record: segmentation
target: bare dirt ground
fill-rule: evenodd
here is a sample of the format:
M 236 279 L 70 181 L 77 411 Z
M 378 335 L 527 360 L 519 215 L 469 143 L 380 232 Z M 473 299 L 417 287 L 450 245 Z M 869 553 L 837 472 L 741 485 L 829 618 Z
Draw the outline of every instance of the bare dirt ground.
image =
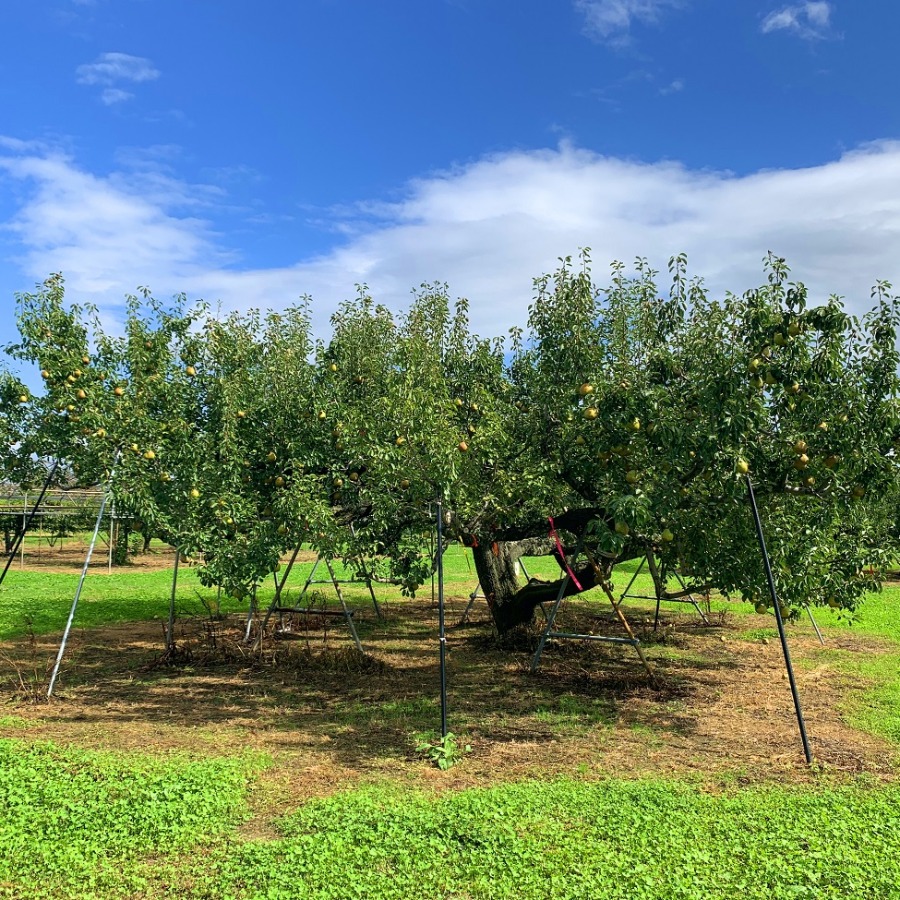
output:
M 372 608 L 359 608 L 359 631 L 367 656 L 355 653 L 345 627 L 314 620 L 300 640 L 267 642 L 261 656 L 240 644 L 240 623 L 180 622 L 177 659 L 163 659 L 160 623 L 117 625 L 73 634 L 57 696 L 47 704 L 30 685 L 42 679 L 57 645 L 57 635 L 0 644 L 0 736 L 23 736 L 94 748 L 204 754 L 267 753 L 274 762 L 259 782 L 258 803 L 273 807 L 381 778 L 436 788 L 484 785 L 525 777 L 643 775 L 693 777 L 706 784 L 811 780 L 824 772 L 839 779 L 864 774 L 891 781 L 897 770 L 896 748 L 846 725 L 840 711 L 865 686 L 842 675 L 835 660 L 843 654 L 873 654 L 887 649 L 874 638 L 830 632 L 824 652 L 808 625 L 791 627 L 790 640 L 817 768 L 813 773 L 804 764 L 779 642 L 745 635 L 746 620 L 724 618 L 721 627 L 705 627 L 691 613 L 669 614 L 655 637 L 637 609 L 632 612 L 656 675 L 649 679 L 630 646 L 568 641 L 549 643 L 538 674 L 529 673 L 535 633 L 520 635 L 501 648 L 481 608 L 470 625 L 456 625 L 466 600 L 453 597 L 448 613 L 450 725 L 473 750 L 448 773 L 430 767 L 414 752 L 415 736 L 439 727 L 436 614 L 426 601 L 392 602 L 383 623 L 376 622 Z M 611 616 L 589 616 L 581 602 L 566 609 L 564 625 L 618 634 Z

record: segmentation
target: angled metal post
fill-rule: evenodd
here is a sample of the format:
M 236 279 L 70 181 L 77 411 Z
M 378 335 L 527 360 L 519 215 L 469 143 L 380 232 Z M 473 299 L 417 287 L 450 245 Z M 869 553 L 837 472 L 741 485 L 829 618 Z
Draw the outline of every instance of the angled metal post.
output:
M 647 562 L 647 557 L 646 556 L 642 557 L 638 566 L 621 595 L 618 602 L 620 603 L 627 597 L 632 586 L 640 574 L 644 566 Z
M 825 642 L 823 636 L 815 619 L 810 605 L 807 603 L 804 605 L 814 629 L 820 644 L 824 646 Z
M 567 569 L 560 583 L 558 593 L 547 619 L 539 641 L 537 649 L 533 658 L 530 670 L 532 674 L 536 673 L 546 641 L 553 627 L 558 610 L 564 596 L 570 577 L 568 569 Z M 581 534 L 578 541 L 574 558 L 576 561 L 580 554 L 585 540 L 585 533 Z
M 250 637 L 254 615 L 257 605 L 256 601 L 257 597 L 257 587 L 255 584 L 252 589 L 249 601 L 248 615 L 247 617 L 243 642 L 248 643 Z
M 175 601 L 180 557 L 180 548 L 176 548 L 175 561 L 170 598 L 169 611 L 166 635 L 166 651 L 171 652 L 174 648 Z
M 346 620 L 357 648 L 360 652 L 364 652 L 353 621 L 352 615 L 347 606 L 342 593 L 339 582 L 335 574 L 331 561 L 328 557 L 324 557 L 325 562 L 330 576 L 338 597 Z
M 363 556 L 361 554 L 357 559 L 358 564 L 370 594 L 377 617 L 380 620 L 384 618 L 373 588 L 372 579 L 366 566 Z M 355 539 L 356 535 L 355 526 L 351 523 L 349 528 L 351 534 Z
M 317 557 L 298 597 L 298 601 L 303 598 L 312 583 L 317 569 L 322 559 L 321 553 Z
M 67 621 L 52 673 L 46 697 L 51 697 L 53 692 L 68 639 L 90 562 L 98 536 L 107 501 L 109 497 L 108 488 L 103 497 L 90 544 Z
M 59 465 L 59 461 L 56 460 L 45 481 L 41 491 L 35 504 L 27 517 L 23 516 L 23 528 L 21 532 L 14 541 L 12 548 L 0 577 L 0 583 L 1 585 L 20 547 L 23 543 L 26 532 L 31 525 L 39 510 L 42 502 L 45 496 Z
M 749 499 L 753 516 L 767 581 L 774 609 L 781 644 L 805 757 L 808 764 L 812 763 L 812 756 L 801 705 L 786 637 L 782 615 L 773 575 L 769 556 L 766 548 L 761 521 L 751 480 L 749 473 L 746 478 Z
M 268 608 L 260 627 L 260 631 L 254 644 L 254 650 L 260 646 L 265 630 L 272 615 L 279 606 L 284 587 L 301 548 L 299 543 L 294 550 L 283 575 L 279 581 L 277 573 L 273 573 L 276 588 L 274 598 Z

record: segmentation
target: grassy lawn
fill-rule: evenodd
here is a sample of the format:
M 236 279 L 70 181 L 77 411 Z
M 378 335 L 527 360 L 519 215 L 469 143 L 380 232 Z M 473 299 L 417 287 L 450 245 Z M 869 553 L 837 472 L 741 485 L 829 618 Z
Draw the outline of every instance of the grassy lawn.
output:
M 629 648 L 551 643 L 538 676 L 527 674 L 533 643 L 498 647 L 478 600 L 469 626 L 456 625 L 475 580 L 461 547 L 450 548 L 447 558 L 451 725 L 474 750 L 446 773 L 414 754 L 414 741 L 437 725 L 435 617 L 428 586 L 415 601 L 376 585 L 387 618 L 377 622 L 364 586 L 346 586 L 372 666 L 350 654 L 345 630 L 309 638 L 327 653 L 310 657 L 300 641 L 275 650 L 269 668 L 254 664 L 222 639 L 213 652 L 200 640 L 217 592 L 203 588 L 188 568 L 178 579 L 179 640 L 195 654 L 178 666 L 160 666 L 161 624 L 167 613 L 172 571 L 162 568 L 89 573 L 59 700 L 47 706 L 11 691 L 0 695 L 0 898 L 470 898 L 900 898 L 900 797 L 892 755 L 900 745 L 900 586 L 870 597 L 851 627 L 826 609 L 815 611 L 827 643 L 820 648 L 807 619 L 788 626 L 815 749 L 825 762 L 811 772 L 802 767 L 772 617 L 756 615 L 749 605 L 712 602 L 717 627 L 705 628 L 689 606 L 665 604 L 662 630 L 651 633 L 652 602 L 630 600 L 624 605 L 660 678 L 649 683 Z M 14 653 L 50 654 L 68 613 L 78 573 L 38 572 L 13 570 L 0 591 L 0 669 Z M 600 595 L 569 603 L 565 613 L 577 627 L 612 627 Z M 248 605 L 224 600 L 223 611 L 238 633 Z M 291 575 L 290 590 L 299 591 L 313 563 L 305 559 Z M 531 574 L 555 575 L 547 559 L 526 562 Z M 641 576 L 634 590 L 649 594 L 649 578 Z M 633 563 L 615 578 L 621 592 Z M 268 584 L 259 594 L 264 606 L 274 590 Z
M 293 898 L 606 898 L 886 898 L 897 897 L 900 880 L 900 790 L 846 787 L 805 790 L 770 788 L 707 792 L 688 785 L 659 780 L 586 782 L 565 779 L 430 795 L 383 786 L 355 790 L 312 802 L 274 822 L 274 833 L 265 839 L 242 838 L 235 826 L 245 815 L 258 759 L 205 762 L 101 754 L 0 741 L 0 801 L 6 813 L 0 823 L 0 897 L 72 897 Z

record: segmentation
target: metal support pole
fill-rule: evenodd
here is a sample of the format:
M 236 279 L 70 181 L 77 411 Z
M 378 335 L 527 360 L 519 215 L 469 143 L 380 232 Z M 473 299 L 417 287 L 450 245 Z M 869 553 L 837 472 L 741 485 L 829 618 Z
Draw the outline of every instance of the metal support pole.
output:
M 710 626 L 711 623 L 707 616 L 703 611 L 692 593 L 687 593 L 686 596 L 691 604 L 693 605 L 696 611 L 701 618 L 705 625 Z M 682 589 L 686 591 L 688 590 L 687 586 L 680 574 L 676 571 L 675 576 Z M 707 611 L 711 611 L 709 605 L 708 598 L 707 601 Z
M 439 624 L 440 675 L 441 709 L 441 733 L 443 739 L 448 735 L 447 715 L 447 688 L 444 590 L 443 555 L 444 546 L 443 539 L 443 515 L 442 496 L 439 495 L 436 502 L 437 530 L 437 580 Z
M 0 578 L 0 585 L 3 582 L 12 562 L 24 540 L 25 533 L 30 526 L 36 516 L 44 497 L 57 470 L 59 464 L 57 459 L 50 471 L 39 495 L 38 499 L 27 518 L 23 515 L 23 528 L 21 533 L 16 538 Z
M 303 598 L 313 581 L 318 566 L 322 559 L 322 555 L 318 555 L 315 561 L 300 593 L 298 597 L 298 601 Z
M 822 634 L 813 615 L 810 605 L 806 602 L 805 607 L 818 639 L 821 645 L 826 645 Z
M 335 575 L 331 561 L 328 557 L 324 557 L 327 568 L 339 600 L 346 620 L 357 648 L 361 653 L 364 652 L 354 624 L 352 615 L 347 606 L 342 593 L 339 582 Z
M 366 566 L 363 557 L 360 555 L 357 559 L 359 567 L 369 591 L 377 617 L 380 620 L 384 618 L 373 588 L 372 579 Z M 349 530 L 354 539 L 356 538 L 356 532 L 353 524 L 351 522 Z
M 644 566 L 647 562 L 647 557 L 646 556 L 642 557 L 638 566 L 621 595 L 618 602 L 621 603 L 627 597 L 632 586 L 640 574 Z
M 654 678 L 654 674 L 644 653 L 639 640 L 634 633 L 630 625 L 616 600 L 610 585 L 606 582 L 603 582 L 603 589 L 611 603 L 613 610 L 628 636 L 628 641 L 635 649 L 639 657 L 641 662 L 651 679 Z
M 750 503 L 768 585 L 774 609 L 781 644 L 797 719 L 806 762 L 811 765 L 812 756 L 801 705 L 786 637 L 779 599 L 777 593 L 769 556 L 766 548 L 761 521 L 750 476 L 746 475 L 746 479 Z
M 564 596 L 570 577 L 568 569 L 566 569 L 560 584 L 557 596 L 552 607 L 539 641 L 530 670 L 532 674 L 536 673 L 546 641 L 553 627 L 558 610 Z M 584 544 L 585 534 L 583 533 L 579 538 L 573 561 L 580 555 Z
M 279 582 L 277 573 L 273 573 L 276 588 L 274 598 L 268 609 L 261 625 L 257 639 L 254 645 L 254 649 L 258 648 L 262 641 L 265 630 L 272 615 L 280 605 L 281 596 L 285 585 L 301 548 L 299 543 L 294 550 L 283 575 Z
M 358 558 L 361 572 L 369 591 L 377 617 L 380 621 L 384 618 L 373 588 L 372 579 L 366 567 L 362 557 Z
M 253 620 L 256 609 L 257 588 L 255 584 L 252 589 L 249 601 L 248 615 L 246 622 L 244 638 L 244 643 L 248 643 L 252 628 Z
M 90 562 L 98 536 L 107 501 L 109 496 L 108 490 L 103 497 L 93 533 L 79 581 L 70 611 L 52 673 L 47 695 L 48 699 L 52 695 L 67 642 Z
M 116 519 L 115 504 L 113 504 L 110 515 L 109 536 L 108 573 L 112 572 L 115 548 L 116 534 L 115 535 L 116 525 Z
M 180 557 L 180 548 L 176 548 L 175 563 L 170 598 L 168 621 L 166 635 L 166 651 L 171 652 L 174 648 L 175 601 Z

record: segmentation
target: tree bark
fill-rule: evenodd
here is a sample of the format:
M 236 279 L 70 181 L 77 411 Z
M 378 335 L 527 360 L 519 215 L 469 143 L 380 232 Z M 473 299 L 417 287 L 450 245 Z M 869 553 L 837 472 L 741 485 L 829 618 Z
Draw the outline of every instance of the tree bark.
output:
M 463 535 L 463 540 L 472 550 L 477 574 L 495 625 L 501 634 L 517 626 L 531 622 L 538 605 L 555 602 L 564 580 L 563 597 L 572 596 L 597 586 L 609 578 L 616 563 L 644 555 L 647 548 L 638 540 L 630 539 L 619 555 L 613 558 L 591 551 L 593 562 L 585 557 L 575 559 L 575 547 L 565 543 L 564 534 L 581 535 L 592 521 L 603 527 L 613 528 L 613 520 L 601 510 L 592 507 L 565 511 L 553 519 L 566 559 L 561 559 L 556 540 L 548 536 L 538 536 L 549 531 L 549 523 L 537 522 L 529 527 L 520 527 L 497 534 L 494 540 L 479 539 L 471 535 Z M 568 564 L 576 579 L 562 577 L 551 581 L 533 578 L 523 585 L 516 574 L 516 563 L 521 556 L 554 556 L 563 568 Z
M 531 538 L 518 541 L 481 542 L 472 545 L 473 557 L 481 588 L 484 593 L 495 625 L 500 633 L 504 633 L 519 625 L 531 622 L 538 606 L 556 600 L 565 577 L 550 581 L 532 578 L 525 584 L 521 584 L 516 572 L 516 562 L 523 556 L 554 556 L 560 561 L 555 541 L 548 538 Z M 570 557 L 569 561 L 578 583 L 569 577 L 563 590 L 563 596 L 571 596 L 594 587 L 609 576 L 613 562 L 605 559 L 597 561 L 600 568 L 599 574 L 590 562 L 584 561 L 580 563 Z M 567 554 L 571 554 L 571 548 L 564 548 Z

